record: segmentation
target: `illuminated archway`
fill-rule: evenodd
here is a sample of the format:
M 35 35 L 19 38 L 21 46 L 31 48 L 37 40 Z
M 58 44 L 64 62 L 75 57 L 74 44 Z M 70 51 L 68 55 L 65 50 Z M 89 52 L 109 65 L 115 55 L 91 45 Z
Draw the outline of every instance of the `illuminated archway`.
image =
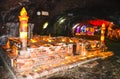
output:
M 89 36 L 93 35 L 91 36 L 96 35 L 100 35 L 100 32 L 102 24 L 104 23 L 106 27 L 108 26 L 109 22 L 104 20 L 99 19 L 101 20 L 98 19 L 96 20 L 90 20 L 86 22 L 76 23 L 72 28 L 72 34 L 75 35 L 89 35 Z

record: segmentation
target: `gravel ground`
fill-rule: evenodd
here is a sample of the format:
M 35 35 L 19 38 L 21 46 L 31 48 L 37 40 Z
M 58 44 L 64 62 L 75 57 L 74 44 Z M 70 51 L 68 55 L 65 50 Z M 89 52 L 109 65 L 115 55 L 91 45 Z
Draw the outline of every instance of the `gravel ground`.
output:
M 86 64 L 83 66 L 73 68 L 65 72 L 58 73 L 58 74 L 53 76 L 47 79 L 120 79 L 120 57 L 116 56 L 114 57 L 113 57 L 103 60 L 96 61 Z M 96 63 L 96 62 L 100 64 L 96 64 L 98 65 L 91 67 L 93 68 L 89 67 L 91 63 Z M 87 64 L 87 68 L 86 66 Z
M 54 76 L 42 78 L 45 79 L 45 78 L 48 79 L 120 79 L 120 57 L 118 56 L 114 56 L 109 58 L 108 58 L 104 60 L 95 61 L 81 66 L 73 68 L 63 72 L 59 72 L 54 74 Z M 9 74 L 5 68 L 3 67 L 5 66 L 0 66 L 0 79 L 11 79 Z M 98 63 L 96 65 L 91 67 L 92 63 L 93 65 L 94 63 Z

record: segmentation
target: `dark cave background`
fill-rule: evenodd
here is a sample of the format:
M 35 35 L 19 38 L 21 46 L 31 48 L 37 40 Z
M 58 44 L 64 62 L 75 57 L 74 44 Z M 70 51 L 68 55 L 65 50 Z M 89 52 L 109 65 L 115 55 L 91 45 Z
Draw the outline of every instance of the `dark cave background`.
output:
M 84 20 L 93 19 L 102 19 L 114 22 L 115 24 L 119 26 L 120 24 L 120 7 L 119 5 L 120 1 L 118 0 L 82 0 L 0 0 L 0 28 L 1 30 L 0 35 L 2 35 L 6 33 L 6 30 L 8 27 L 4 25 L 9 22 L 19 22 L 18 18 L 19 14 L 20 11 L 22 7 L 25 7 L 28 13 L 29 19 L 29 23 L 33 23 L 35 25 L 34 28 L 33 33 L 35 34 L 39 34 L 44 35 L 53 34 L 54 36 L 55 29 L 53 28 L 57 28 L 59 25 L 57 24 L 56 26 L 57 21 L 62 17 L 66 17 L 67 18 L 66 22 L 62 25 L 63 26 L 62 29 L 66 29 L 67 27 L 67 32 L 68 34 L 71 28 L 70 26 L 76 22 Z M 49 12 L 49 16 L 46 16 L 40 15 L 38 17 L 37 12 L 39 11 L 45 11 Z M 45 22 L 48 22 L 49 24 L 47 28 L 45 29 L 42 28 Z M 62 33 L 61 35 L 63 35 Z

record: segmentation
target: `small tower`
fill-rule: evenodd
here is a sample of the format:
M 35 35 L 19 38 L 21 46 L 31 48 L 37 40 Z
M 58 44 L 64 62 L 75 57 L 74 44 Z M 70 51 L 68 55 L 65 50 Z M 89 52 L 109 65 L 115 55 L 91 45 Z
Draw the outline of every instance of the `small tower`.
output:
M 20 22 L 20 29 L 19 27 L 20 35 L 20 40 L 22 43 L 22 50 L 27 50 L 27 43 L 28 29 L 28 18 L 30 17 L 27 16 L 27 12 L 25 8 L 24 9 L 24 6 L 20 12 L 19 20 Z
M 104 52 L 107 48 L 105 45 L 105 30 L 106 28 L 104 23 L 103 22 L 101 29 L 101 35 L 100 39 L 101 41 L 101 50 Z
M 103 22 L 101 29 L 101 36 L 100 41 L 101 39 L 101 44 L 104 46 L 105 34 L 105 28 L 106 30 L 105 25 Z

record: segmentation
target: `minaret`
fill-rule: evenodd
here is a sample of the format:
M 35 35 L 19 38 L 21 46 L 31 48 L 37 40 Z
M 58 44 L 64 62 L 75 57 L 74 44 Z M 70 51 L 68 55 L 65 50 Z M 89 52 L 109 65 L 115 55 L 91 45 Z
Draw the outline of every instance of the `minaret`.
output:
M 104 23 L 103 22 L 101 29 L 101 38 L 100 36 L 101 44 L 101 50 L 104 52 L 106 50 L 105 41 L 105 30 L 106 28 Z
M 19 20 L 20 22 L 20 30 L 19 28 L 20 34 L 20 40 L 22 43 L 22 50 L 27 50 L 27 43 L 28 29 L 28 18 L 30 17 L 27 16 L 27 12 L 25 8 L 23 7 L 21 11 L 20 12 Z
M 105 28 L 106 30 L 105 25 L 103 22 L 101 29 L 101 38 L 100 38 L 102 46 L 104 46 L 105 34 Z

